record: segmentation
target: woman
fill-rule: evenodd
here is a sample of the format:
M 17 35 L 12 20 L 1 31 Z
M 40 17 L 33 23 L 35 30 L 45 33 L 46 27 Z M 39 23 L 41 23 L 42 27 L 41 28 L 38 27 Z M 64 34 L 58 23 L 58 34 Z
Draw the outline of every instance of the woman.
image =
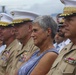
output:
M 40 50 L 37 50 L 30 58 L 27 62 L 22 65 L 18 71 L 18 73 L 16 74 L 21 75 L 46 75 L 50 69 L 55 59 L 57 58 L 58 54 L 57 50 L 54 48 L 53 44 L 53 40 L 56 32 L 57 26 L 57 25 L 53 19 L 49 16 L 45 15 L 47 16 L 40 16 L 36 18 L 33 22 L 32 31 L 31 37 L 33 38 L 34 42 L 34 44 L 40 48 Z

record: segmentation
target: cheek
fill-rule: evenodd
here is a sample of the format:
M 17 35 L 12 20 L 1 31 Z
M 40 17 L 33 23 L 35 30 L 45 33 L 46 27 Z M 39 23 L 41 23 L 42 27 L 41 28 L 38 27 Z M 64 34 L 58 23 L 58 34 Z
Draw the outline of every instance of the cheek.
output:
M 39 32 L 36 34 L 40 37 L 44 36 L 44 32 Z
M 75 32 L 76 31 L 76 27 L 75 26 L 73 27 L 74 26 L 69 26 L 70 33 L 71 32 Z
M 23 29 L 21 28 L 19 28 L 18 31 L 19 34 L 23 33 Z
M 71 27 L 70 33 L 71 31 L 71 33 L 76 35 L 76 27 Z
M 41 37 L 41 40 L 46 40 L 47 39 L 47 35 L 44 33 L 39 34 L 41 35 L 40 39 Z
M 2 35 L 3 34 L 4 37 L 6 34 L 9 35 L 7 34 L 11 32 L 3 31 Z
M 11 37 L 11 33 L 9 31 L 8 33 L 6 32 L 3 34 L 4 38 L 5 39 L 6 39 L 10 37 Z

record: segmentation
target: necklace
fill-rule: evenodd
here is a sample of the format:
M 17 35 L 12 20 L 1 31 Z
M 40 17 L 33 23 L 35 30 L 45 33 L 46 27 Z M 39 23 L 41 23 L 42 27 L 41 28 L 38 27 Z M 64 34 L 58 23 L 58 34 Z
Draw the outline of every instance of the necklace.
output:
M 46 50 L 41 51 L 41 48 L 37 55 L 38 56 L 39 56 L 44 52 L 47 50 L 52 49 L 50 48 L 54 48 L 54 46 L 50 46 L 45 49 Z

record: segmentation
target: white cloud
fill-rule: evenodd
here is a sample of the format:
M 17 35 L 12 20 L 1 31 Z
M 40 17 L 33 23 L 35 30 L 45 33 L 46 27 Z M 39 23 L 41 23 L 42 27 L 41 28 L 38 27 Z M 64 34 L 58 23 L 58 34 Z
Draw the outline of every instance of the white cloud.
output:
M 36 0 L 27 0 L 29 1 L 25 0 L 0 0 L 1 5 L 32 5 L 36 3 L 40 3 L 38 4 L 45 2 L 47 0 L 40 0 L 42 1 Z
M 62 12 L 63 8 L 64 5 L 59 1 L 61 0 L 0 0 L 0 5 L 5 5 L 6 7 L 6 9 L 7 11 L 15 9 L 15 10 L 19 9 L 20 10 L 28 10 L 36 12 L 42 15 L 46 14 L 50 14 Z

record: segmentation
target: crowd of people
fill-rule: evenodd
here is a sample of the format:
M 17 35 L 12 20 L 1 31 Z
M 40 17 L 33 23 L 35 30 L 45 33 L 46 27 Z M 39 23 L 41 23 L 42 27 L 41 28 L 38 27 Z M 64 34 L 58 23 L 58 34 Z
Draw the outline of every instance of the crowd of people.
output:
M 63 10 L 63 13 L 59 13 L 56 17 L 57 18 L 57 22 L 55 22 L 53 18 L 49 15 L 42 15 L 42 16 L 37 14 L 37 13 L 26 11 L 20 11 L 22 10 L 16 11 L 10 11 L 10 15 L 9 15 L 6 13 L 0 13 L 0 75 L 76 75 L 76 52 L 75 54 L 76 46 L 76 37 L 75 32 L 76 34 L 76 1 L 74 0 L 61 0 L 61 1 L 65 6 Z

